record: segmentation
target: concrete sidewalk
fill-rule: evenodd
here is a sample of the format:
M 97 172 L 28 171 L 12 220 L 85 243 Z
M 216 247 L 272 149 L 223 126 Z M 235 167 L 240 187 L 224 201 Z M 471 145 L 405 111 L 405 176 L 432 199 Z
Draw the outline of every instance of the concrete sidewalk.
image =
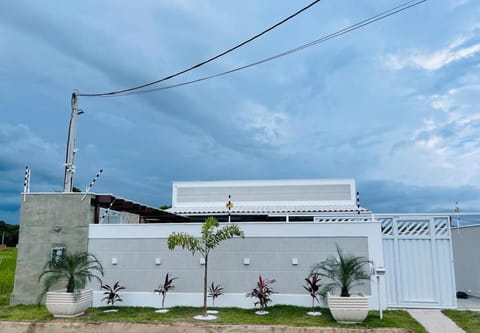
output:
M 465 331 L 457 326 L 453 321 L 442 313 L 441 310 L 431 309 L 409 309 L 407 310 L 412 317 L 420 323 L 428 332 L 433 333 L 465 333 Z

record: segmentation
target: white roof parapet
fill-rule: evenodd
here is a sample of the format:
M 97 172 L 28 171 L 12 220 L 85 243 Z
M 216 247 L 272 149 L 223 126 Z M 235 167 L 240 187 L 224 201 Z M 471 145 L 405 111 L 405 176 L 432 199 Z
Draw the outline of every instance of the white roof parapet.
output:
M 313 215 L 329 213 L 340 214 L 349 214 L 358 213 L 367 214 L 372 212 L 362 207 L 357 207 L 355 181 L 351 179 L 304 179 L 300 180 L 265 180 L 174 182 L 172 190 L 172 207 L 168 212 L 184 215 L 230 214 L 266 215 Z M 225 207 L 230 195 L 233 206 L 230 211 Z
M 230 210 L 230 214 L 248 214 L 255 215 L 266 214 L 270 215 L 283 214 L 295 214 L 306 213 L 310 215 L 317 213 L 347 213 L 350 215 L 359 211 L 362 213 L 372 213 L 368 209 L 361 207 L 359 209 L 355 206 L 325 205 L 321 205 L 313 206 L 309 205 L 293 206 L 236 206 L 234 204 L 234 208 Z M 201 215 L 206 214 L 228 214 L 228 209 L 224 206 L 203 206 L 181 207 L 173 207 L 167 210 L 172 213 L 181 214 Z

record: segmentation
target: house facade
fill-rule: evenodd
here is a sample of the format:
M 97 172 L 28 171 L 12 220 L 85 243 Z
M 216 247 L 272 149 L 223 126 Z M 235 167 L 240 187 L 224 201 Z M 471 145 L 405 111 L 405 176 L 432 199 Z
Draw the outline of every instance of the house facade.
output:
M 204 268 L 201 256 L 181 249 L 168 250 L 166 240 L 172 232 L 185 232 L 199 237 L 201 224 L 207 216 L 215 216 L 222 224 L 235 223 L 245 232 L 245 239 L 236 238 L 224 242 L 211 253 L 209 264 L 209 281 L 223 286 L 226 293 L 215 302 L 219 306 L 253 307 L 253 302 L 244 295 L 254 287 L 259 275 L 275 280 L 273 303 L 310 306 L 311 300 L 303 287 L 312 265 L 336 254 L 336 245 L 340 246 L 344 251 L 370 260 L 371 279 L 353 291 L 369 295 L 369 304 L 372 309 L 391 307 L 423 307 L 456 308 L 455 285 L 449 220 L 441 216 L 429 216 L 375 215 L 368 209 L 361 207 L 354 179 L 310 179 L 296 180 L 174 182 L 172 188 L 172 206 L 167 212 L 109 195 L 89 194 L 83 199 L 84 194 L 29 194 L 22 206 L 20 245 L 16 282 L 12 303 L 29 303 L 28 293 L 33 294 L 24 273 L 30 278 L 38 276 L 41 264 L 51 255 L 53 248 L 86 249 L 99 257 L 105 269 L 104 283 L 110 284 L 118 281 L 128 289 L 122 294 L 123 305 L 142 306 L 159 306 L 161 298 L 153 293 L 168 272 L 177 278 L 175 291 L 168 295 L 167 306 L 182 305 L 198 305 L 202 303 L 202 279 Z M 94 306 L 101 306 L 102 292 L 96 291 Z M 379 267 L 386 268 L 386 274 L 378 277 L 372 273 Z M 40 246 L 33 235 L 40 233 L 46 237 Z M 409 260 L 413 248 L 418 260 Z M 72 225 L 78 225 L 82 233 L 75 233 Z M 34 242 L 37 247 L 34 254 L 29 249 Z M 424 277 L 415 276 L 412 272 L 422 272 Z M 107 218 L 113 210 L 114 219 Z M 99 285 L 91 285 L 98 291 Z

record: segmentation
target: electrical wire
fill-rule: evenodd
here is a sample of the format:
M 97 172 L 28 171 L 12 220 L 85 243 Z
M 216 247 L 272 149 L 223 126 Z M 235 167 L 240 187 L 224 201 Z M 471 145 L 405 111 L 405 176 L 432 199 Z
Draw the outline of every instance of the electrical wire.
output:
M 316 4 L 322 0 L 315 0 L 306 6 L 270 27 L 250 38 L 233 47 L 229 48 L 228 50 L 224 51 L 217 55 L 208 59 L 188 68 L 173 74 L 167 76 L 161 79 L 157 80 L 137 86 L 131 88 L 103 93 L 79 93 L 78 96 L 92 97 L 96 97 L 120 94 L 136 90 L 160 83 L 161 82 L 168 80 L 198 68 L 215 60 L 245 45 L 267 33 L 274 29 L 298 15 Z
M 261 60 L 223 72 L 197 79 L 167 86 L 117 94 L 113 96 L 102 95 L 103 97 L 126 96 L 148 93 L 170 89 L 188 85 L 215 78 L 230 74 L 235 72 L 268 62 L 287 55 L 298 52 L 302 50 L 340 36 L 352 31 L 359 29 L 365 26 L 386 18 L 427 1 L 428 0 L 412 0 L 395 7 L 352 25 L 320 38 L 308 43 Z

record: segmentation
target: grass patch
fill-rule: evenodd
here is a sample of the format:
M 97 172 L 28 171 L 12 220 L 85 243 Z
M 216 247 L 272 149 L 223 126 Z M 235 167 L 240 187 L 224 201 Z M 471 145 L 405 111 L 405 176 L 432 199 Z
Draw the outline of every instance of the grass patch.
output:
M 7 305 L 9 304 L 10 296 L 13 290 L 16 264 L 17 250 L 16 248 L 7 248 L 0 251 L 0 257 L 2 257 L 0 265 L 0 306 Z
M 18 321 L 39 322 L 43 322 L 48 321 L 53 319 L 53 317 L 44 306 L 32 305 L 18 305 L 14 306 L 4 306 L 0 307 L 0 321 Z
M 447 310 L 443 310 L 442 313 L 443 313 L 452 320 L 460 327 L 468 333 L 480 333 L 480 312 L 472 311 Z
M 328 309 L 321 309 L 322 316 L 314 317 L 306 315 L 310 308 L 282 305 L 276 305 L 268 309 L 270 313 L 264 317 L 253 314 L 257 309 L 220 308 L 218 318 L 210 323 L 218 324 L 249 325 L 275 325 L 302 326 L 342 327 L 361 328 L 371 328 L 390 327 L 405 328 L 415 333 L 426 333 L 422 326 L 417 323 L 406 311 L 397 310 L 384 312 L 384 320 L 379 320 L 377 311 L 370 311 L 369 315 L 365 321 L 361 324 L 348 325 L 335 323 Z M 199 324 L 203 323 L 193 319 L 194 316 L 202 313 L 202 309 L 197 307 L 172 307 L 167 314 L 159 314 L 154 312 L 155 308 L 145 307 L 118 307 L 118 313 L 103 313 L 107 306 L 102 308 L 90 308 L 84 316 L 68 320 L 92 323 L 93 322 L 119 322 L 142 323 L 183 323 L 187 322 Z M 7 321 L 26 321 L 41 322 L 54 319 L 47 311 L 44 306 L 28 305 L 24 306 L 0 307 L 0 320 Z

